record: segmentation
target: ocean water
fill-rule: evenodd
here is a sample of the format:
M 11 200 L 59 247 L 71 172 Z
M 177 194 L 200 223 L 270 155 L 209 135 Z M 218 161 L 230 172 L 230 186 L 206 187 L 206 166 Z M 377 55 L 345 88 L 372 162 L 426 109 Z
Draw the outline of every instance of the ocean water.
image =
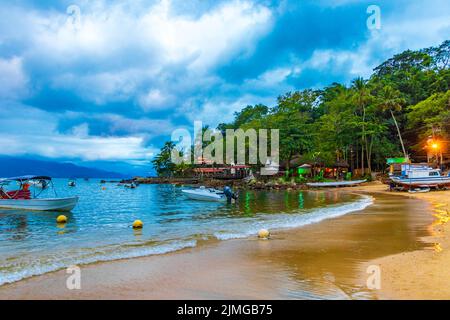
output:
M 239 191 L 239 201 L 235 204 L 193 201 L 186 198 L 181 191 L 182 187 L 167 185 L 142 185 L 135 189 L 126 189 L 113 183 L 101 184 L 99 180 L 78 180 L 76 188 L 67 187 L 67 179 L 55 179 L 54 183 L 59 196 L 80 196 L 78 206 L 70 213 L 64 213 L 70 220 L 63 226 L 57 225 L 56 218 L 61 212 L 31 212 L 16 210 L 0 209 L 0 285 L 74 265 L 165 253 L 195 246 L 201 241 L 222 240 L 254 236 L 260 228 L 279 229 L 298 227 L 363 209 L 372 203 L 372 198 L 334 191 Z M 141 230 L 133 230 L 131 225 L 136 218 L 142 220 L 145 227 Z M 47 189 L 40 197 L 53 197 L 54 193 Z

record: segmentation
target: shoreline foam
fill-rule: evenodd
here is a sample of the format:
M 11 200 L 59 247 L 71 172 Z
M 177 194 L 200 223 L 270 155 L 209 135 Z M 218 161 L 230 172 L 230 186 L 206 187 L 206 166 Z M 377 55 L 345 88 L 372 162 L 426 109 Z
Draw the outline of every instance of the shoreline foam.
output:
M 71 257 L 67 260 L 61 259 L 56 263 L 49 265 L 35 265 L 30 268 L 17 272 L 6 274 L 0 273 L 0 287 L 5 285 L 64 269 L 70 265 L 77 265 L 84 266 L 104 262 L 112 262 L 127 259 L 166 254 L 197 246 L 197 240 L 181 239 L 175 239 L 169 243 L 160 243 L 156 246 L 149 247 L 142 245 L 138 245 L 135 249 L 129 250 L 122 249 L 127 244 L 120 244 L 108 246 L 110 253 L 106 252 L 93 255 L 89 252 L 83 253 L 77 253 L 78 257 Z M 262 228 L 267 228 L 273 231 L 279 231 L 299 228 L 305 226 L 341 216 L 353 212 L 362 210 L 374 203 L 372 197 L 365 195 L 359 195 L 360 198 L 352 202 L 346 202 L 312 209 L 308 212 L 262 215 L 263 219 L 254 221 L 251 219 L 245 223 L 245 230 L 237 230 L 233 233 L 221 233 L 217 232 L 209 236 L 215 237 L 218 241 L 225 241 L 235 239 L 244 239 L 254 236 Z M 113 252 L 110 247 L 119 247 L 123 250 L 119 253 Z M 106 251 L 105 247 L 94 248 L 99 251 Z

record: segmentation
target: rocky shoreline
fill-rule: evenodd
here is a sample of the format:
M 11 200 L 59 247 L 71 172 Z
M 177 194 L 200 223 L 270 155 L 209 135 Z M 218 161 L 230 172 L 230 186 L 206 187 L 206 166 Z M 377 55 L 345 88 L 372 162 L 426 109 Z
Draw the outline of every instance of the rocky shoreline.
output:
M 280 178 L 276 179 L 269 179 L 259 180 L 255 179 L 247 180 L 242 179 L 230 180 L 208 179 L 182 178 L 168 178 L 153 177 L 149 178 L 135 178 L 134 181 L 139 184 L 169 184 L 183 186 L 203 186 L 213 188 L 222 188 L 226 186 L 229 186 L 235 189 L 264 190 L 301 190 L 310 188 L 304 183 L 297 183 L 294 181 L 284 181 Z

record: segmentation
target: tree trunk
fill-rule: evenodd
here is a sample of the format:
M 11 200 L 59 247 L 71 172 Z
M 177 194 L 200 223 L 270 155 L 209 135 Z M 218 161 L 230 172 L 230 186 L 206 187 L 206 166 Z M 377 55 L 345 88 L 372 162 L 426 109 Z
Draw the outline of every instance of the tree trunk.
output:
M 366 135 L 365 143 L 366 145 L 366 152 L 367 168 L 368 168 L 367 172 L 370 174 L 372 170 L 371 169 L 371 149 L 373 149 L 369 145 L 368 140 Z M 370 144 L 372 144 L 373 138 L 370 140 L 371 142 Z
M 356 146 L 355 150 L 356 160 L 356 164 L 355 168 L 358 169 L 360 167 L 359 164 L 359 150 L 357 150 L 357 143 Z
M 366 111 L 364 105 L 363 108 L 363 116 L 362 121 L 363 119 L 362 126 L 362 138 L 361 147 L 362 145 L 361 152 L 361 173 L 364 177 L 365 173 L 364 162 L 364 145 L 366 140 L 365 129 L 365 119 Z
M 364 144 L 362 140 L 361 145 L 361 174 L 363 177 L 365 173 L 364 160 Z
M 391 108 L 390 111 L 390 112 L 395 124 L 401 144 L 402 150 L 405 158 L 408 158 L 408 156 L 407 156 L 403 141 L 399 127 L 393 112 Z

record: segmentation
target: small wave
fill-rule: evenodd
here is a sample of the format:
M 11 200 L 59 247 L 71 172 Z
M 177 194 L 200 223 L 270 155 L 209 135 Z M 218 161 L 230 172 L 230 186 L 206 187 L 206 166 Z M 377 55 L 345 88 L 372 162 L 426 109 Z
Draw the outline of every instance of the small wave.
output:
M 15 258 L 6 265 L 1 266 L 0 273 L 0 285 L 15 282 L 27 278 L 63 269 L 71 265 L 84 265 L 92 263 L 163 254 L 197 246 L 198 241 L 207 240 L 213 238 L 220 240 L 225 240 L 249 237 L 256 234 L 260 228 L 277 229 L 295 228 L 319 222 L 323 220 L 338 217 L 353 212 L 362 210 L 373 203 L 373 198 L 369 196 L 363 196 L 354 202 L 314 209 L 308 212 L 271 214 L 261 214 L 247 220 L 230 220 L 221 226 L 215 225 L 214 230 L 223 229 L 220 231 L 208 232 L 208 234 L 195 234 L 183 239 L 173 239 L 166 242 L 150 241 L 143 244 L 125 243 L 96 248 L 87 248 L 65 252 L 56 253 L 25 261 L 22 257 Z M 226 228 L 222 229 L 225 224 Z
M 285 229 L 296 228 L 315 223 L 328 219 L 338 217 L 353 212 L 360 211 L 373 204 L 373 198 L 369 196 L 361 196 L 363 197 L 355 202 L 315 209 L 307 213 L 289 214 L 265 215 L 258 221 L 244 223 L 244 226 L 239 226 L 234 230 L 218 232 L 213 235 L 220 240 L 224 240 L 244 238 L 254 235 L 262 228 L 271 229 Z
M 66 256 L 61 259 L 55 259 L 55 262 L 51 264 L 43 264 L 38 261 L 31 262 L 26 269 L 18 270 L 14 272 L 5 273 L 0 271 L 0 286 L 9 283 L 15 282 L 27 278 L 63 269 L 73 265 L 84 265 L 92 263 L 116 260 L 163 254 L 181 250 L 187 248 L 194 247 L 198 244 L 194 239 L 189 241 L 177 241 L 152 247 L 145 247 L 119 252 L 110 249 L 108 253 L 102 253 L 96 252 L 84 257 L 76 256 L 71 258 Z

